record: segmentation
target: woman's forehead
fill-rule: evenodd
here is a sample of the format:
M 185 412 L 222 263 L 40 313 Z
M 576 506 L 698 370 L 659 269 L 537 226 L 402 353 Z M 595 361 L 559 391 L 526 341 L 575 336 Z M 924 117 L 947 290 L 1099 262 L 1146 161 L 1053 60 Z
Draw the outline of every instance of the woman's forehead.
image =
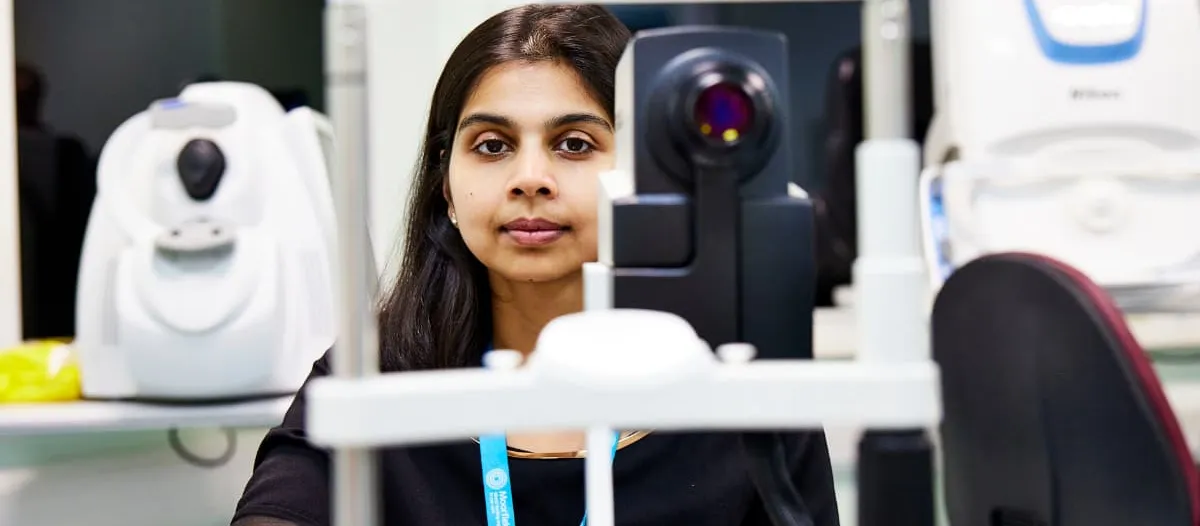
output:
M 593 113 L 600 116 L 606 114 L 601 105 L 593 99 L 577 74 L 568 66 L 551 62 L 516 62 L 498 66 L 485 73 L 464 105 L 460 120 L 474 114 L 484 114 L 500 116 L 520 127 L 531 126 L 541 127 L 544 123 L 564 114 Z

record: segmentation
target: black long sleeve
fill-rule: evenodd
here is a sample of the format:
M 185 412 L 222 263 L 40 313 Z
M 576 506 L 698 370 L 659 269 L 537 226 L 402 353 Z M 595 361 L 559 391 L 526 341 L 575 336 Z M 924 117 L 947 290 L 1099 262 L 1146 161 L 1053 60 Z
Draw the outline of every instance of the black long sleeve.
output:
M 792 474 L 792 482 L 803 500 L 805 507 L 810 514 L 813 526 L 839 526 L 840 520 L 834 481 L 826 436 L 822 430 L 804 433 L 785 433 L 785 443 L 788 453 L 788 461 Z M 774 526 L 768 516 L 761 500 L 756 498 L 756 505 L 751 508 L 742 526 Z
M 308 380 L 298 393 L 280 425 L 270 430 L 262 442 L 256 456 L 254 469 L 236 509 L 233 521 L 234 526 L 324 526 L 330 523 L 330 459 L 329 452 L 308 443 L 305 432 L 305 389 L 311 379 L 329 374 L 327 354 L 315 363 Z
M 840 520 L 835 489 L 835 484 L 825 432 L 814 432 L 795 436 L 798 443 L 795 452 L 796 457 L 793 461 L 794 471 L 794 484 L 803 497 L 808 508 L 813 517 L 813 526 L 839 526 Z

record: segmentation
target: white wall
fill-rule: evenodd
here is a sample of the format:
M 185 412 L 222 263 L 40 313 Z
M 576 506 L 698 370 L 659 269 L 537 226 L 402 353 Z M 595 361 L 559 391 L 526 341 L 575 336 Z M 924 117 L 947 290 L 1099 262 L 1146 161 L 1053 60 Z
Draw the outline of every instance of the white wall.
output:
M 463 0 L 432 2 L 381 0 L 368 0 L 369 18 L 369 44 L 370 134 L 371 229 L 380 270 L 385 277 L 394 274 L 387 265 L 402 243 L 401 223 L 429 105 L 437 78 L 447 58 L 461 39 L 482 21 L 506 8 L 528 2 L 505 0 Z
M 0 161 L 0 235 L 0 347 L 14 344 L 20 341 L 22 333 L 20 309 L 21 305 L 20 297 L 19 216 L 17 205 L 17 193 L 14 80 L 12 31 L 13 27 L 12 4 L 0 2 Z

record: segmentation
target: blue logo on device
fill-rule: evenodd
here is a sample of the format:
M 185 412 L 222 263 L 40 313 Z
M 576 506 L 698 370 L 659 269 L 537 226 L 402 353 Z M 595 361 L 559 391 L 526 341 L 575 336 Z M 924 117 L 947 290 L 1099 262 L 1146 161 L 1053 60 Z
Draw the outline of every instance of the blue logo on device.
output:
M 1138 54 L 1142 47 L 1145 36 L 1148 4 L 1149 0 L 1139 0 L 1140 8 L 1135 33 L 1127 40 L 1110 44 L 1092 45 L 1084 45 L 1067 43 L 1056 39 L 1051 35 L 1043 17 L 1036 4 L 1036 0 L 1024 0 L 1025 7 L 1035 37 L 1044 54 L 1051 60 L 1062 64 L 1079 65 L 1095 65 L 1115 63 L 1130 60 Z M 1085 9 L 1109 9 L 1109 14 L 1114 12 L 1121 6 L 1102 3 L 1094 6 L 1082 5 L 1072 5 L 1058 6 L 1058 9 L 1075 9 L 1078 16 L 1085 16 Z

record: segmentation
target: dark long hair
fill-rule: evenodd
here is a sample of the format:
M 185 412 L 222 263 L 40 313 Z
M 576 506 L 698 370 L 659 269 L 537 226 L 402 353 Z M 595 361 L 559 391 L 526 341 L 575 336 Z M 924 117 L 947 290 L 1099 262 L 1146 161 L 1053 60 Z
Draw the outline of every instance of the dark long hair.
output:
M 382 369 L 388 371 L 475 366 L 491 335 L 491 292 L 485 267 L 472 254 L 448 219 L 448 205 L 442 193 L 454 135 L 463 106 L 484 73 L 496 66 L 515 61 L 558 62 L 572 67 L 590 94 L 613 118 L 615 69 L 631 32 L 606 9 L 593 5 L 529 5 L 506 10 L 477 26 L 452 53 L 437 83 L 411 189 L 402 264 L 397 279 L 382 300 L 379 317 Z

